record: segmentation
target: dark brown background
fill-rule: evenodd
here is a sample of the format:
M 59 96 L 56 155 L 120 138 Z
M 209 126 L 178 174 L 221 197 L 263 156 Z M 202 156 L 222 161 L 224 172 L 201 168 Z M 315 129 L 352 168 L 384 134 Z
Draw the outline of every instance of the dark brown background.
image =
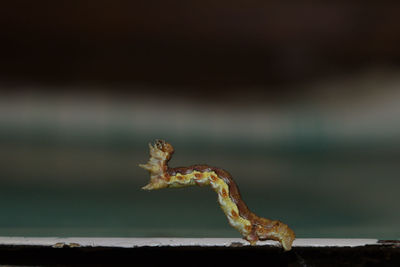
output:
M 105 82 L 120 83 L 131 82 L 148 84 L 169 85 L 169 90 L 185 91 L 182 86 L 201 86 L 202 90 L 222 94 L 241 85 L 264 86 L 274 84 L 285 85 L 356 72 L 372 66 L 399 67 L 400 57 L 400 5 L 389 1 L 320 1 L 316 3 L 308 1 L 122 1 L 89 0 L 85 1 L 3 1 L 0 5 L 0 80 L 15 82 Z M 296 90 L 291 87 L 283 86 L 276 90 L 269 90 L 279 94 L 285 90 Z

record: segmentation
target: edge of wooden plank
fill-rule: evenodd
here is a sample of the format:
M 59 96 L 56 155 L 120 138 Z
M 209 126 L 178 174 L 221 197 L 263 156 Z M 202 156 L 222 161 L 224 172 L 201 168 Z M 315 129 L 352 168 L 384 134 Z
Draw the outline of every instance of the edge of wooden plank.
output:
M 0 245 L 13 246 L 34 246 L 57 247 L 104 247 L 127 248 L 150 247 L 183 247 L 188 246 L 211 247 L 251 246 L 245 240 L 238 238 L 168 238 L 164 237 L 160 238 L 124 238 L 80 237 L 70 237 L 66 238 L 50 237 L 0 237 Z M 294 241 L 293 247 L 356 247 L 370 245 L 380 245 L 383 243 L 376 239 L 334 239 L 312 238 L 299 238 Z M 257 243 L 257 246 L 279 246 L 279 243 L 274 241 L 262 241 Z

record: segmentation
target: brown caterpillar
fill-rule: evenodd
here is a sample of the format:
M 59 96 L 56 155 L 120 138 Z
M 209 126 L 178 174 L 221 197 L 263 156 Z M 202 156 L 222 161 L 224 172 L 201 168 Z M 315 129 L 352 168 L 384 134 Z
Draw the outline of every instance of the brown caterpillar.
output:
M 150 158 L 147 164 L 138 165 L 150 172 L 150 182 L 141 189 L 148 190 L 152 190 L 170 187 L 201 186 L 210 185 L 218 195 L 218 200 L 221 207 L 228 219 L 230 225 L 239 231 L 245 240 L 249 241 L 251 245 L 255 245 L 258 240 L 272 240 L 279 241 L 286 251 L 290 250 L 295 236 L 294 232 L 285 224 L 279 221 L 259 217 L 250 211 L 240 196 L 239 189 L 229 173 L 221 169 L 204 165 L 196 165 L 188 167 L 169 168 L 168 163 L 174 151 L 173 146 L 162 140 L 156 140 L 155 145 L 149 144 L 150 152 Z

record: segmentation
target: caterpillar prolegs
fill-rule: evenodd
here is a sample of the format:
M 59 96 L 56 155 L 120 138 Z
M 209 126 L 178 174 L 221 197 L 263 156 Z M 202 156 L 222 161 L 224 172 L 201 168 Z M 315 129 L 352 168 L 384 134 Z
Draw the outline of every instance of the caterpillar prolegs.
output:
M 285 224 L 279 221 L 259 217 L 250 211 L 242 199 L 237 186 L 230 174 L 224 170 L 206 165 L 196 165 L 188 167 L 168 168 L 168 162 L 174 152 L 173 146 L 162 140 L 156 140 L 155 145 L 149 144 L 150 152 L 150 160 L 145 164 L 138 165 L 150 172 L 150 183 L 143 187 L 144 190 L 152 190 L 164 188 L 182 187 L 198 185 L 199 186 L 211 186 L 218 195 L 218 201 L 231 226 L 238 230 L 242 235 L 251 245 L 255 245 L 258 240 L 272 240 L 279 241 L 285 250 L 290 250 L 295 236 L 294 232 Z

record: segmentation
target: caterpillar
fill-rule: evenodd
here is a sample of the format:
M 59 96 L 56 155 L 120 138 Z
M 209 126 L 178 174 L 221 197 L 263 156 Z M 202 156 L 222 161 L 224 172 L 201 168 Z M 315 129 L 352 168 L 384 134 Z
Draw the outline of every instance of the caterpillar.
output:
M 238 187 L 229 173 L 222 169 L 205 165 L 196 165 L 185 167 L 172 168 L 168 167 L 168 162 L 171 158 L 174 151 L 173 146 L 163 140 L 156 140 L 154 144 L 149 143 L 150 154 L 150 158 L 146 164 L 139 164 L 140 167 L 149 171 L 150 175 L 150 182 L 141 189 L 148 190 L 153 190 L 165 188 L 173 188 L 191 186 L 211 186 L 217 194 L 219 203 L 228 220 L 229 224 L 240 232 L 244 239 L 248 241 L 251 245 L 255 245 L 258 240 L 272 240 L 279 241 L 285 251 L 290 250 L 295 237 L 294 231 L 281 221 L 268 219 L 259 217 L 249 210 L 249 209 L 242 199 Z

